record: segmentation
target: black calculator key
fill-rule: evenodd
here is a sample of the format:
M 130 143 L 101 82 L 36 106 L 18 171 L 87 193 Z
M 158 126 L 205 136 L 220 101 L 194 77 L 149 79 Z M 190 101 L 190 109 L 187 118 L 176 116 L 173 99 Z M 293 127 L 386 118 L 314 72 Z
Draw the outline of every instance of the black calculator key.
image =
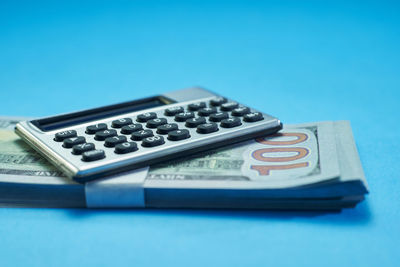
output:
M 74 130 L 66 130 L 68 131 L 64 131 L 56 133 L 55 136 L 54 140 L 60 142 L 67 138 L 77 137 L 75 136 L 77 136 L 77 132 Z
M 115 128 L 120 128 L 126 125 L 128 125 L 132 123 L 132 119 L 128 118 L 123 118 L 116 120 L 112 121 L 112 127 Z
M 127 140 L 126 136 L 113 136 L 115 137 L 110 137 L 105 139 L 105 144 L 103 144 L 107 147 L 113 147 L 118 144 L 126 142 Z
M 252 112 L 254 113 L 250 113 L 243 116 L 244 121 L 247 122 L 254 122 L 259 121 L 264 119 L 263 115 L 261 114 L 263 113 L 257 112 Z
M 233 109 L 231 114 L 233 115 L 231 116 L 242 116 L 246 114 L 250 113 L 250 109 L 247 107 L 240 107 Z
M 220 126 L 226 128 L 230 128 L 240 126 L 242 123 L 240 119 L 241 118 L 233 117 L 231 118 L 230 118 L 222 120 Z
M 179 113 L 185 112 L 184 111 L 183 107 L 177 106 L 179 107 L 175 107 L 167 108 L 164 113 L 167 116 L 173 116 Z
M 156 128 L 161 125 L 167 124 L 167 119 L 163 118 L 158 118 L 154 119 L 147 121 L 146 127 L 151 128 Z
M 212 114 L 217 112 L 217 109 L 213 107 L 205 107 L 207 108 L 203 108 L 198 111 L 198 115 L 201 116 L 208 116 Z
M 76 155 L 80 155 L 85 152 L 88 151 L 94 150 L 95 149 L 95 145 L 92 143 L 85 143 L 81 144 L 75 145 L 72 147 L 72 153 Z
M 185 112 L 177 114 L 175 116 L 175 121 L 182 122 L 183 122 L 189 119 L 194 118 L 195 114 L 192 112 Z
M 161 145 L 165 143 L 164 138 L 161 136 L 151 136 L 153 137 L 148 137 L 143 139 L 142 142 L 142 146 L 147 147 L 152 147 Z
M 101 150 L 97 149 L 99 150 L 94 150 L 83 152 L 82 156 L 82 160 L 85 161 L 89 161 L 87 162 L 98 160 L 105 158 L 105 154 L 104 150 Z
M 217 97 L 211 100 L 210 101 L 210 105 L 215 106 L 220 106 L 222 104 L 227 102 L 227 99 L 222 97 Z
M 140 122 L 147 122 L 149 120 L 157 118 L 157 114 L 153 112 L 146 112 L 148 113 L 141 114 L 137 116 L 137 121 Z
M 137 144 L 134 142 L 123 142 L 125 143 L 117 144 L 115 147 L 115 153 L 120 154 L 124 154 L 136 151 L 137 149 L 138 151 Z
M 104 141 L 106 138 L 115 136 L 117 135 L 117 131 L 113 129 L 109 129 L 109 130 L 100 131 L 96 132 L 95 136 L 95 140 L 100 141 Z
M 196 118 L 188 119 L 185 124 L 186 127 L 193 128 L 198 126 L 198 125 L 206 123 L 206 119 L 203 117 L 198 117 Z
M 79 137 L 75 137 L 64 139 L 63 143 L 63 147 L 67 148 L 71 148 L 75 145 L 80 144 L 82 144 L 86 142 L 85 137 L 81 136 L 77 136 Z
M 138 131 L 137 131 L 133 133 L 132 132 L 131 139 L 134 140 L 139 141 L 145 138 L 153 136 L 153 132 L 150 130 L 140 130 Z
M 217 124 L 212 122 L 213 123 L 200 124 L 202 125 L 197 126 L 197 132 L 203 134 L 211 133 L 214 132 L 218 131 L 218 127 Z
M 192 111 L 196 111 L 202 108 L 205 108 L 206 107 L 206 103 L 204 102 L 199 102 L 197 103 L 193 103 L 188 105 L 188 110 Z
M 223 104 L 222 104 L 220 108 L 221 108 L 222 111 L 230 111 L 238 107 L 240 105 L 236 102 L 228 102 Z
M 121 133 L 124 134 L 130 134 L 136 131 L 144 129 L 143 128 L 141 124 L 128 124 L 130 125 L 126 125 L 121 128 Z
M 168 123 L 170 124 L 165 124 L 157 127 L 157 133 L 160 134 L 166 134 L 171 131 L 177 130 L 178 129 L 178 125 L 174 123 Z
M 190 133 L 189 130 L 185 129 L 181 129 L 183 130 L 178 130 L 172 131 L 168 133 L 168 139 L 172 141 L 176 141 L 186 139 L 190 137 Z
M 224 119 L 230 118 L 229 117 L 228 113 L 224 112 L 216 112 L 218 113 L 211 114 L 209 118 L 209 120 L 215 122 L 219 122 L 223 120 Z
M 91 125 L 87 126 L 86 129 L 86 133 L 89 134 L 94 134 L 98 131 L 102 131 L 107 129 L 107 124 L 103 123 L 98 123 L 100 124 Z

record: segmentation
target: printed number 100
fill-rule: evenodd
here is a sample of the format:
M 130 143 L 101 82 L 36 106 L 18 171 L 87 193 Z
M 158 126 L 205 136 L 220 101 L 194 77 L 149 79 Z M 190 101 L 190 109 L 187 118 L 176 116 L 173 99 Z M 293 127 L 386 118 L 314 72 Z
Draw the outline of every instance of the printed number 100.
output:
M 287 163 L 289 164 L 271 165 L 251 165 L 251 169 L 258 171 L 259 175 L 265 176 L 269 175 L 271 170 L 285 170 L 305 167 L 309 166 L 309 162 L 291 163 L 290 162 L 306 157 L 309 153 L 309 149 L 302 147 L 282 147 L 289 145 L 294 145 L 302 143 L 308 139 L 308 135 L 301 133 L 281 133 L 273 136 L 293 137 L 297 137 L 293 140 L 285 141 L 280 141 L 266 140 L 263 138 L 256 139 L 256 142 L 275 147 L 264 148 L 258 149 L 253 152 L 252 156 L 255 160 L 263 162 L 272 162 Z M 269 153 L 296 153 L 292 156 L 270 157 L 265 155 Z

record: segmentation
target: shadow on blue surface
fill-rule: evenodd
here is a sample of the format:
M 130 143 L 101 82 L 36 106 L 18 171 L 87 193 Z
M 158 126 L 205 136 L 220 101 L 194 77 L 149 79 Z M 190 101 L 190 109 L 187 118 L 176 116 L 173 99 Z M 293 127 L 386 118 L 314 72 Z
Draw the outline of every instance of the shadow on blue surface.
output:
M 187 218 L 217 220 L 225 219 L 234 220 L 261 221 L 259 220 L 272 221 L 283 221 L 295 219 L 302 219 L 311 223 L 342 225 L 367 225 L 371 221 L 372 215 L 367 201 L 364 201 L 352 209 L 346 209 L 339 211 L 279 211 L 251 210 L 219 210 L 201 209 L 197 210 L 193 209 L 95 209 L 70 209 L 66 210 L 66 214 L 72 219 L 80 220 L 91 217 L 98 216 L 118 216 L 118 218 L 129 216 L 154 217 L 154 218 L 161 217 L 169 218 L 178 217 Z

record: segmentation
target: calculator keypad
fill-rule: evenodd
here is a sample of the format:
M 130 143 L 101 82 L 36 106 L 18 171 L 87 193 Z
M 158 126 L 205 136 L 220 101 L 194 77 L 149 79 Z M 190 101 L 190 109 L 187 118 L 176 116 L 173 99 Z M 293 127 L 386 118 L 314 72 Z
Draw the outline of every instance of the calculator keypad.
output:
M 113 120 L 107 123 L 100 123 L 87 126 L 84 130 L 88 137 L 78 136 L 77 131 L 71 130 L 55 133 L 54 141 L 61 142 L 64 148 L 72 148 L 71 154 L 76 155 L 81 155 L 81 159 L 86 162 L 90 162 L 106 158 L 109 152 L 120 155 L 131 153 L 137 153 L 143 150 L 164 145 L 168 142 L 176 142 L 190 139 L 197 135 L 211 135 L 223 129 L 238 127 L 246 123 L 253 123 L 264 119 L 263 114 L 259 112 L 252 112 L 250 108 L 240 105 L 237 102 L 229 101 L 225 98 L 217 97 L 208 101 L 196 102 L 181 106 L 171 107 L 157 112 L 147 112 L 135 116 L 122 118 Z M 104 149 L 95 149 L 100 147 Z

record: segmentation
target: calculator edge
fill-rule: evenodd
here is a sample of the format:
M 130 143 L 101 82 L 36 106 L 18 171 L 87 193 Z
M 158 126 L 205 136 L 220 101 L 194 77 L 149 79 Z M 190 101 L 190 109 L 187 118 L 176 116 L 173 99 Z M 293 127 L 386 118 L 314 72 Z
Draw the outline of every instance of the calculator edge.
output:
M 31 133 L 27 128 L 35 129 L 29 125 L 31 123 L 28 121 L 24 121 L 16 124 L 15 129 L 15 133 L 19 136 L 25 141 L 28 142 L 31 147 L 35 149 L 35 151 L 42 155 L 54 165 L 59 168 L 69 177 L 73 177 L 79 170 L 72 164 L 71 164 L 56 153 L 51 153 L 46 151 L 52 150 L 52 149 Z

